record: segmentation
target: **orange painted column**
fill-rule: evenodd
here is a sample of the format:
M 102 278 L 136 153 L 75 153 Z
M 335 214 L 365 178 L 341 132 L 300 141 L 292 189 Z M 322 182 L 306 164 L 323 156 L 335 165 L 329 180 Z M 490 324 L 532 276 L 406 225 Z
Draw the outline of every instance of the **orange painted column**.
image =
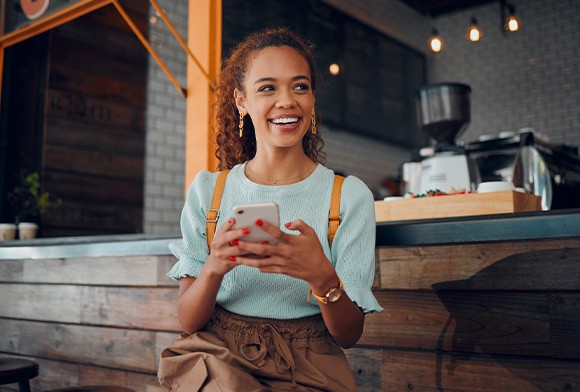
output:
M 189 0 L 188 9 L 188 46 L 200 64 L 197 64 L 189 55 L 187 66 L 186 126 L 185 183 L 186 191 L 197 173 L 201 170 L 217 171 L 218 163 L 215 153 L 216 143 L 212 139 L 213 131 L 209 124 L 213 122 L 211 107 L 214 101 L 215 97 L 207 78 L 199 67 L 201 65 L 213 81 L 219 74 L 221 59 L 222 23 L 222 0 Z

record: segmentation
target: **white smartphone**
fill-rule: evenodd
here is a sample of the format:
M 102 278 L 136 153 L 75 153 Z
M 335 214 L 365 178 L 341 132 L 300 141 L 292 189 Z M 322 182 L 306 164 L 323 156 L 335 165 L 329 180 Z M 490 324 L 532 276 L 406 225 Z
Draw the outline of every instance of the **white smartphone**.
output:
M 234 206 L 233 211 L 235 222 L 234 228 L 249 228 L 251 233 L 240 238 L 241 240 L 253 242 L 262 242 L 267 241 L 271 244 L 276 244 L 278 241 L 272 236 L 257 225 L 256 221 L 260 219 L 268 222 L 276 227 L 280 227 L 279 209 L 277 203 L 272 202 L 266 203 L 242 205 Z

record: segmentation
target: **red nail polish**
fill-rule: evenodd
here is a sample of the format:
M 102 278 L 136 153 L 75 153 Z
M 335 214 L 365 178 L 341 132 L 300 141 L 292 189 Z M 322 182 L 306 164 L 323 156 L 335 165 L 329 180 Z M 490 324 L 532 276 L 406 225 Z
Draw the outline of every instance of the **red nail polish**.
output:
M 263 241 L 260 243 L 265 244 L 270 244 L 269 241 L 265 240 L 267 241 Z
M 285 227 L 288 228 L 291 226 L 291 222 L 289 222 L 285 224 Z
M 259 227 L 263 226 L 263 221 L 260 219 L 259 218 L 256 222 L 256 225 L 261 226 Z
M 231 256 L 229 257 L 230 261 L 234 262 L 235 260 L 236 262 L 236 257 L 235 256 Z
M 229 224 L 233 223 L 233 219 L 231 218 L 227 220 L 228 225 Z
M 234 240 L 232 240 L 231 244 L 235 246 L 238 246 L 239 245 L 239 241 L 236 239 Z
M 246 235 L 250 233 L 250 229 L 248 228 L 244 228 L 243 230 L 243 234 Z

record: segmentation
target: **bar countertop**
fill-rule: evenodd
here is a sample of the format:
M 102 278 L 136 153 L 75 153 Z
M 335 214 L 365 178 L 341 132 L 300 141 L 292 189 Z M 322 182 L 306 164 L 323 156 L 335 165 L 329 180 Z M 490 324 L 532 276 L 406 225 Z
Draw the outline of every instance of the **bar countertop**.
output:
M 567 238 L 580 237 L 580 209 L 561 209 L 563 210 L 542 211 L 450 218 L 444 218 L 408 221 L 386 222 L 377 222 L 376 246 L 410 246 L 488 242 Z
M 580 209 L 546 211 L 451 218 L 446 218 L 389 222 L 377 222 L 376 246 L 412 246 L 474 243 L 504 241 L 569 238 L 580 237 Z M 23 241 L 16 240 L 0 243 L 0 259 L 31 259 L 50 258 L 155 255 L 169 254 L 169 243 L 177 239 L 177 235 L 129 234 L 121 235 L 46 238 Z

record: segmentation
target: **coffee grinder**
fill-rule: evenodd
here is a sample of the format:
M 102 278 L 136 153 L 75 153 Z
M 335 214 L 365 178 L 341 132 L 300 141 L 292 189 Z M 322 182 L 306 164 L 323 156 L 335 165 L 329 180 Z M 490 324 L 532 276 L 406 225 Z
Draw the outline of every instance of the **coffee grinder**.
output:
M 468 85 L 457 83 L 440 83 L 424 86 L 418 91 L 416 98 L 418 123 L 422 129 L 434 142 L 431 146 L 421 149 L 419 192 L 424 193 L 433 190 L 438 190 L 448 193 L 462 191 L 470 191 L 475 190 L 479 181 L 477 168 L 462 146 L 456 144 L 455 140 L 466 130 L 470 121 L 470 101 L 469 96 L 471 89 Z

